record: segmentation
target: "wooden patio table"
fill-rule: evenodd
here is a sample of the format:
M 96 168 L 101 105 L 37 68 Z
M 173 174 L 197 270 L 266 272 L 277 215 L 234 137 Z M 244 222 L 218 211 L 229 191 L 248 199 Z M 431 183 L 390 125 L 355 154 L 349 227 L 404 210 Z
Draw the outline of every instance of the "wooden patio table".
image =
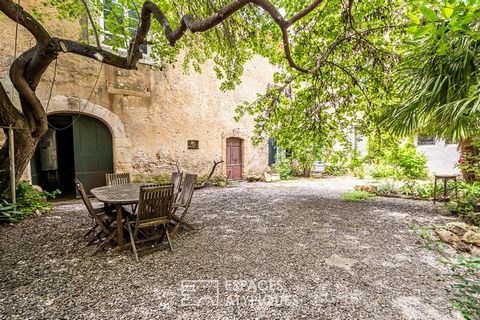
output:
M 122 218 L 123 207 L 122 206 L 126 205 L 137 204 L 139 200 L 140 187 L 146 183 L 129 183 L 131 184 L 115 185 L 99 187 L 92 189 L 91 188 L 91 192 L 99 201 L 110 204 L 115 206 L 117 214 L 117 230 L 118 248 L 122 248 L 124 246 L 123 231 L 123 216 Z

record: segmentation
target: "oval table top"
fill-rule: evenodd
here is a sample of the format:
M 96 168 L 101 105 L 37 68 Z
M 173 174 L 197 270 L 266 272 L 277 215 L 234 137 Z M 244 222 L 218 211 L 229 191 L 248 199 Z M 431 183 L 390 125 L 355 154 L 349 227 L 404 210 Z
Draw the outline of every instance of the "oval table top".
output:
M 139 200 L 140 186 L 145 185 L 141 183 L 130 183 L 132 184 L 127 184 L 107 186 L 98 187 L 90 190 L 90 191 L 99 201 L 108 203 L 113 204 L 131 204 L 138 203 Z

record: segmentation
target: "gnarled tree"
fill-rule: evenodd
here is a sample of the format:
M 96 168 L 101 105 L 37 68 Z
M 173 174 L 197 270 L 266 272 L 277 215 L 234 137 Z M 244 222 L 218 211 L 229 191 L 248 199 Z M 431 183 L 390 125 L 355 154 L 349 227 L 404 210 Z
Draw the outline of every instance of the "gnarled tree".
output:
M 176 15 L 182 18 L 173 27 L 159 5 L 150 1 L 145 1 L 139 10 L 139 23 L 129 42 L 126 56 L 117 54 L 103 49 L 98 40 L 95 23 L 91 28 L 95 32 L 96 46 L 88 45 L 78 41 L 56 37 L 50 34 L 35 17 L 12 0 L 1 0 L 0 5 L 0 11 L 12 20 L 27 29 L 36 40 L 36 44 L 18 56 L 12 64 L 10 70 L 10 78 L 20 98 L 21 110 L 16 109 L 4 88 L 0 83 L 0 126 L 16 126 L 14 138 L 15 144 L 15 158 L 16 170 L 15 174 L 17 182 L 34 153 L 37 144 L 48 129 L 47 115 L 41 101 L 37 96 L 35 92 L 44 72 L 61 52 L 75 54 L 101 61 L 105 64 L 124 69 L 135 69 L 142 56 L 140 45 L 147 43 L 147 36 L 152 26 L 152 18 L 159 24 L 170 46 L 174 46 L 189 30 L 192 34 L 205 32 L 221 24 L 235 14 L 240 14 L 240 19 L 243 11 L 249 10 L 255 14 L 259 14 L 252 8 L 261 8 L 263 15 L 267 14 L 280 30 L 283 43 L 284 56 L 291 67 L 301 72 L 311 72 L 313 71 L 296 64 L 292 58 L 288 30 L 298 21 L 306 17 L 322 4 L 324 0 L 317 0 L 305 5 L 289 19 L 285 19 L 273 3 L 266 0 L 238 0 L 225 4 L 217 8 L 207 0 L 202 7 L 208 7 L 207 13 L 214 11 L 209 16 L 196 18 L 189 14 L 180 14 L 181 8 L 175 8 Z M 0 194 L 8 189 L 8 142 L 0 149 Z M 67 1 L 63 5 L 75 5 Z M 89 15 L 87 3 L 83 2 L 86 8 Z M 94 18 L 89 20 L 94 23 Z
M 81 15 L 88 17 L 90 37 L 95 45 L 53 36 L 40 24 L 42 16 L 35 9 L 35 18 L 12 0 L 1 0 L 0 11 L 30 32 L 36 40 L 36 44 L 18 57 L 11 65 L 10 77 L 20 97 L 21 112 L 14 107 L 4 89 L 0 87 L 0 125 L 13 125 L 24 130 L 15 130 L 15 148 L 16 176 L 18 180 L 33 154 L 39 140 L 48 128 L 46 113 L 35 92 L 42 75 L 60 53 L 73 54 L 101 61 L 105 64 L 124 69 L 135 69 L 142 56 L 141 47 L 149 43 L 151 55 L 159 65 L 173 62 L 180 51 L 185 52 L 184 64 L 196 70 L 209 58 L 215 63 L 214 71 L 222 81 L 221 90 L 231 89 L 240 82 L 243 64 L 255 54 L 262 55 L 280 67 L 273 84 L 265 95 L 252 104 L 239 107 L 239 117 L 245 113 L 256 115 L 256 134 L 266 133 L 276 138 L 281 147 L 291 148 L 297 158 L 304 159 L 307 165 L 319 157 L 318 146 L 324 151 L 342 137 L 339 131 L 357 121 L 368 126 L 372 119 L 370 112 L 377 109 L 389 97 L 385 82 L 395 58 L 392 54 L 397 31 L 402 27 L 404 4 L 394 0 L 355 1 L 351 0 L 182 0 L 178 1 L 160 0 L 151 1 L 135 0 L 41 0 L 43 4 L 54 6 L 63 17 L 78 20 Z M 0 170 L 8 170 L 8 151 L 5 144 L 0 153 Z M 7 189 L 8 171 L 0 171 L 0 193 Z M 105 50 L 100 43 L 102 33 L 110 42 L 111 50 Z M 98 26 L 98 18 L 103 14 L 104 24 Z M 116 54 L 116 48 L 123 48 L 126 54 Z M 126 17 L 138 17 L 133 24 Z M 105 16 L 105 7 L 111 14 Z

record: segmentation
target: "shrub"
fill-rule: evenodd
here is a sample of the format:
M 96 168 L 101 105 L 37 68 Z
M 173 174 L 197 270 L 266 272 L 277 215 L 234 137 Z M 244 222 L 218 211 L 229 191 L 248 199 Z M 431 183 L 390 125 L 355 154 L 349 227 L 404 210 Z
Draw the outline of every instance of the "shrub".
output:
M 459 197 L 447 204 L 447 207 L 454 213 L 458 214 L 463 218 L 477 225 L 480 225 L 480 220 L 479 209 L 478 205 L 480 201 L 480 183 L 474 183 L 470 184 L 464 183 L 459 183 L 458 187 Z
M 325 174 L 331 176 L 337 176 L 346 175 L 348 172 L 347 168 L 344 167 L 340 165 L 330 164 L 328 165 L 326 165 L 324 171 Z
M 423 183 L 418 185 L 417 186 L 415 192 L 419 197 L 424 198 L 432 198 L 434 195 L 434 184 L 432 183 Z M 443 188 L 441 185 L 437 185 L 436 192 L 437 196 L 443 192 Z M 452 189 L 451 184 L 448 184 L 447 189 L 448 190 Z
M 460 254 L 455 262 L 445 262 L 451 269 L 456 280 L 452 287 L 454 288 L 456 297 L 453 306 L 455 309 L 459 310 L 466 319 L 477 319 L 480 315 L 480 303 L 479 299 L 480 293 L 479 277 L 480 273 L 480 257 L 464 257 Z
M 22 211 L 18 210 L 18 206 L 19 205 L 10 203 L 3 199 L 0 202 L 0 222 L 9 223 L 17 222 L 18 221 L 24 218 L 24 214 Z
M 398 188 L 394 181 L 389 180 L 382 184 L 378 186 L 377 187 L 377 193 L 381 195 L 388 195 L 397 193 L 398 189 Z
M 427 160 L 426 156 L 417 152 L 414 145 L 410 143 L 400 147 L 394 148 L 388 152 L 386 156 L 379 159 L 379 163 L 374 164 L 367 167 L 367 171 L 372 177 L 376 179 L 391 178 L 412 180 L 425 178 L 428 175 Z
M 342 194 L 342 200 L 344 201 L 355 202 L 372 199 L 376 196 L 375 195 L 371 193 L 364 191 L 350 191 Z
M 281 153 L 277 153 L 276 159 L 276 163 L 273 166 L 274 170 L 279 174 L 281 179 L 288 179 L 291 177 L 292 173 L 292 164 L 291 159 L 287 157 Z
M 416 188 L 417 185 L 415 180 L 405 180 L 404 183 L 399 190 L 401 194 L 408 196 L 412 196 L 415 194 Z
M 367 171 L 373 178 L 378 179 L 397 177 L 399 172 L 399 169 L 391 165 L 385 164 L 375 164 L 367 167 Z
M 346 152 L 342 151 L 334 151 L 327 157 L 324 172 L 326 175 L 333 176 L 337 176 L 344 175 L 348 174 L 349 167 L 347 161 L 348 163 L 349 156 Z
M 366 174 L 364 169 L 362 168 L 364 167 L 357 167 L 359 168 L 355 168 L 353 172 L 354 176 L 360 179 L 364 179 Z
M 389 162 L 393 165 L 401 169 L 401 174 L 404 178 L 411 179 L 421 179 L 427 177 L 428 173 L 427 163 L 427 159 L 425 155 L 417 152 L 415 147 L 412 143 L 408 143 L 403 146 L 399 148 L 394 150 L 389 157 Z
M 49 198 L 55 198 L 56 195 L 62 193 L 58 190 L 52 192 L 35 190 L 32 185 L 25 181 L 20 181 L 16 188 L 17 199 L 17 203 L 14 205 L 5 200 L 2 200 L 0 210 L 0 221 L 5 222 L 17 222 L 28 217 L 35 212 L 46 213 L 51 209 L 51 204 L 46 200 Z

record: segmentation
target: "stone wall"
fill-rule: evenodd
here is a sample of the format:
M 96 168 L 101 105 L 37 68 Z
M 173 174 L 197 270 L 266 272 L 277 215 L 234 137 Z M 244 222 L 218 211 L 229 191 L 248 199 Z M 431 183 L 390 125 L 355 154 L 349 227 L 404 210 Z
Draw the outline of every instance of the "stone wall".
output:
M 250 142 L 254 125 L 253 119 L 247 116 L 237 123 L 233 119 L 235 107 L 246 100 L 251 101 L 272 81 L 274 69 L 264 58 L 256 57 L 246 65 L 242 82 L 235 90 L 224 93 L 219 90 L 220 82 L 216 79 L 211 63 L 204 65 L 202 73 L 184 73 L 179 63 L 161 70 L 149 64 L 141 63 L 138 70 L 127 71 L 100 64 L 100 62 L 69 54 L 61 54 L 58 60 L 56 80 L 47 113 L 83 113 L 100 119 L 110 128 L 113 137 L 114 153 L 114 166 L 117 171 L 129 171 L 139 175 L 161 175 L 171 171 L 174 167 L 173 163 L 178 162 L 182 170 L 207 175 L 214 160 L 225 159 L 225 138 L 238 137 L 244 139 L 244 176 L 259 175 L 268 168 L 268 147 L 266 143 L 255 146 Z M 0 14 L 0 38 L 3 44 L 0 49 L 0 77 L 3 83 L 8 83 L 8 68 L 13 60 L 15 24 L 4 16 Z M 77 40 L 80 33 L 80 23 L 51 21 L 45 24 L 52 34 Z M 53 76 L 54 63 L 44 75 L 37 92 L 46 107 Z M 33 37 L 20 26 L 18 48 L 18 54 L 35 43 Z M 199 140 L 199 150 L 187 149 L 187 140 Z M 23 7 L 39 6 L 40 1 L 22 1 Z M 89 101 L 88 100 L 98 74 L 98 83 Z M 226 169 L 223 165 L 222 169 L 224 176 Z

